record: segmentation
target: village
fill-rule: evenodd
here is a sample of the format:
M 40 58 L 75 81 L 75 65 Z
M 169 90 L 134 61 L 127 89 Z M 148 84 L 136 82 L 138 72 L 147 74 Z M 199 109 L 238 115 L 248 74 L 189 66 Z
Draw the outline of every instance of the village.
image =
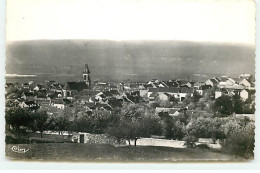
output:
M 249 74 L 242 74 L 234 78 L 226 76 L 211 78 L 205 81 L 199 81 L 180 79 L 170 79 L 166 81 L 155 79 L 145 82 L 130 82 L 126 83 L 120 82 L 106 82 L 98 81 L 92 82 L 89 68 L 87 62 L 82 69 L 82 80 L 75 82 L 75 81 L 64 83 L 57 81 L 46 81 L 42 83 L 36 83 L 33 81 L 26 83 L 6 83 L 5 89 L 6 103 L 6 120 L 7 136 L 10 137 L 10 143 L 16 138 L 14 134 L 18 131 L 25 130 L 27 142 L 52 142 L 57 143 L 64 142 L 83 143 L 106 144 L 111 144 L 115 146 L 127 145 L 142 146 L 161 146 L 177 148 L 184 148 L 205 145 L 209 148 L 218 149 L 222 149 L 223 141 L 227 136 L 224 128 L 233 128 L 231 127 L 226 127 L 221 118 L 227 118 L 225 123 L 233 122 L 237 117 L 242 122 L 250 122 L 254 123 L 255 87 L 254 77 Z M 212 132 L 211 129 L 204 129 L 203 133 L 199 128 L 213 125 L 210 123 L 219 123 L 216 130 Z M 21 115 L 18 110 L 22 110 L 29 113 L 25 115 L 32 115 L 31 119 L 27 117 L 19 119 L 16 115 Z M 42 123 L 43 118 L 33 119 L 40 114 L 39 111 L 46 113 L 45 119 Z M 135 117 L 129 121 L 128 116 Z M 124 130 L 128 128 L 128 125 L 131 132 Z M 154 123 L 153 127 L 147 122 Z M 195 132 L 188 132 L 194 128 Z M 136 115 L 141 116 L 136 119 Z M 150 117 L 144 117 L 148 114 Z
M 214 89 L 213 100 L 214 100 L 223 95 L 227 95 L 231 96 L 237 93 L 244 102 L 250 98 L 254 97 L 255 92 L 253 76 L 249 74 L 242 74 L 237 78 L 233 78 L 226 76 L 222 76 L 220 79 L 216 78 L 212 78 L 205 81 L 192 81 L 177 79 L 171 79 L 167 81 L 161 81 L 157 79 L 153 79 L 146 83 L 137 82 L 127 83 L 91 82 L 90 71 L 87 64 L 85 64 L 82 81 L 78 82 L 59 83 L 58 81 L 47 81 L 44 83 L 35 83 L 31 81 L 28 83 L 6 83 L 5 89 L 6 101 L 6 108 L 17 106 L 33 110 L 39 109 L 45 109 L 50 114 L 56 114 L 65 109 L 72 111 L 74 109 L 79 109 L 78 114 L 87 113 L 91 113 L 92 110 L 105 110 L 110 111 L 117 107 L 121 107 L 123 103 L 145 103 L 147 104 L 155 102 L 156 100 L 174 102 L 180 103 L 188 97 L 193 97 L 195 92 L 202 97 L 207 91 Z M 176 110 L 179 111 L 181 105 L 176 104 Z M 177 112 L 170 111 L 173 116 Z M 161 107 L 160 107 L 160 110 L 168 110 Z

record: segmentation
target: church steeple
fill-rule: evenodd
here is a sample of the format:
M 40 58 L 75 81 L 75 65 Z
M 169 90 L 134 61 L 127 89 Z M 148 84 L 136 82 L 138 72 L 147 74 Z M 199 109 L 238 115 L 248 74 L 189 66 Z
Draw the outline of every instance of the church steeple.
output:
M 84 73 L 89 74 L 90 74 L 90 71 L 87 63 L 85 61 L 85 64 Z
M 85 61 L 85 66 L 83 72 L 83 80 L 85 81 L 89 88 L 90 88 L 91 84 L 90 71 L 87 63 Z

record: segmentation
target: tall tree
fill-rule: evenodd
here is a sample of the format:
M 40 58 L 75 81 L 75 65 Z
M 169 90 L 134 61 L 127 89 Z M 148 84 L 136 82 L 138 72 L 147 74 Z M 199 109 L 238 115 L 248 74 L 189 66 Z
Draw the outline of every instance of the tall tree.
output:
M 232 99 L 233 103 L 234 111 L 235 113 L 239 114 L 243 113 L 244 104 L 239 95 L 237 94 L 235 94 Z
M 124 104 L 120 112 L 120 118 L 116 124 L 111 125 L 109 129 L 108 127 L 107 133 L 112 136 L 116 137 L 118 140 L 121 139 L 126 139 L 129 143 L 130 146 L 130 140 L 134 140 L 134 144 L 136 147 L 137 141 L 138 139 L 142 137 L 149 137 L 153 135 L 161 134 L 161 128 L 159 122 L 159 118 L 144 105 L 130 104 Z
M 47 111 L 42 110 L 40 110 L 38 111 L 31 113 L 32 117 L 33 115 L 33 121 L 31 125 L 31 129 L 34 131 L 39 131 L 41 135 L 41 139 L 43 136 L 43 132 L 48 129 L 50 124 L 50 120 L 51 120 L 46 112 Z
M 233 104 L 232 97 L 231 97 L 227 95 L 223 95 L 223 96 L 217 98 L 215 102 L 214 107 L 215 112 L 218 112 L 224 115 L 230 115 L 234 112 L 234 108 Z

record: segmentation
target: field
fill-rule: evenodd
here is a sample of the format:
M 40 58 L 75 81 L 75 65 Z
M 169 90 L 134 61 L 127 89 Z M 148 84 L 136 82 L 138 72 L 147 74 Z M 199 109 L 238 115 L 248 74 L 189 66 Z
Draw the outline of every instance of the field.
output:
M 112 162 L 123 162 L 153 162 L 192 161 L 240 161 L 244 160 L 236 156 L 224 154 L 220 152 L 212 151 L 208 149 L 204 149 L 194 148 L 190 149 L 182 148 L 154 147 L 156 146 L 136 146 L 138 147 L 131 146 L 117 147 L 110 145 L 87 144 L 69 143 L 36 143 L 34 144 L 10 144 L 6 145 L 6 157 L 10 159 L 27 160 L 50 160 L 69 161 L 73 161 Z M 11 150 L 13 146 L 19 147 L 21 149 L 30 149 L 25 153 L 17 153 Z

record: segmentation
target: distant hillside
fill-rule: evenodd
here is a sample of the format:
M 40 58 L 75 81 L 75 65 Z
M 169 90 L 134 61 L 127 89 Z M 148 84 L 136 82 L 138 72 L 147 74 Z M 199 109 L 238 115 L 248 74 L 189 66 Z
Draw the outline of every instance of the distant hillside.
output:
M 238 45 L 216 44 L 177 41 L 120 41 L 98 40 L 39 40 L 37 41 L 24 41 L 8 43 L 6 53 L 7 57 L 6 64 L 6 73 L 28 74 L 43 73 L 50 73 L 54 75 L 63 75 L 80 76 L 85 60 L 89 65 L 92 76 L 97 79 L 101 79 L 111 77 L 111 79 L 140 78 L 150 78 L 159 76 L 164 77 L 173 77 L 191 76 L 195 73 L 216 74 L 225 74 L 230 75 L 244 73 L 254 73 L 254 68 L 255 48 Z

